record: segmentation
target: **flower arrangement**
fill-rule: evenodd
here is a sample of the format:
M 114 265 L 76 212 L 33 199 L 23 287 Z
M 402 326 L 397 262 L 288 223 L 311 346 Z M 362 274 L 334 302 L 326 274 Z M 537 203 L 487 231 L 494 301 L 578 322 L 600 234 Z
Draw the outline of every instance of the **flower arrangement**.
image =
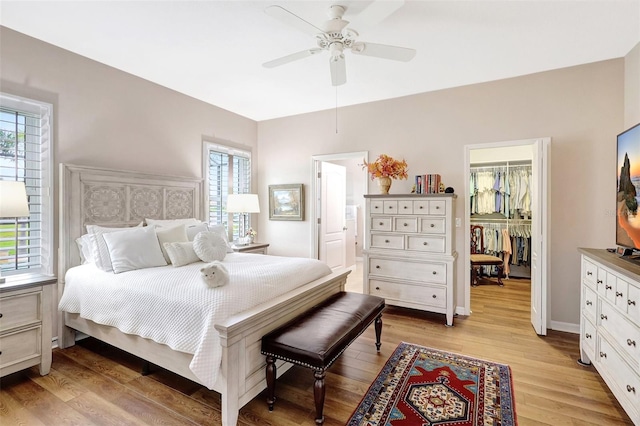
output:
M 247 231 L 246 234 L 247 237 L 255 237 L 257 234 L 257 232 L 250 227 Z
M 366 168 L 371 177 L 372 180 L 381 177 L 388 177 L 394 179 L 405 179 L 409 178 L 407 174 L 408 166 L 404 158 L 402 161 L 396 160 L 386 154 L 382 154 L 373 162 L 368 163 L 364 160 L 363 169 Z

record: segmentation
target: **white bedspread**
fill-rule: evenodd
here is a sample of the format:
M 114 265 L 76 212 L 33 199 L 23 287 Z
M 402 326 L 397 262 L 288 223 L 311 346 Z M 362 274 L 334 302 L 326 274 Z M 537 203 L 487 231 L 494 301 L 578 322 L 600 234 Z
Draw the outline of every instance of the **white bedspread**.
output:
M 102 271 L 90 264 L 75 267 L 68 270 L 65 277 L 65 289 L 59 304 L 60 310 L 72 313 L 79 313 L 81 317 L 103 325 L 113 326 L 125 333 L 137 335 L 167 345 L 173 349 L 195 355 L 189 367 L 203 384 L 212 389 L 220 372 L 221 352 L 219 337 L 214 325 L 235 314 L 286 293 L 295 288 L 329 274 L 331 270 L 327 265 L 317 260 L 309 259 L 248 254 L 230 253 L 223 259 L 230 276 L 229 284 L 216 288 L 208 288 L 200 278 L 200 269 L 204 263 L 197 263 L 177 268 L 170 266 L 145 269 L 116 274 Z

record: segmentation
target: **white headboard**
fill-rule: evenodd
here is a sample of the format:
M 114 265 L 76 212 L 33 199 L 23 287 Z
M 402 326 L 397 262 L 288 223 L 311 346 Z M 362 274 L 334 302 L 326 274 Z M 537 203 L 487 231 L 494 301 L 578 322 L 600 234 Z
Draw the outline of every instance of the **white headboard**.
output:
M 196 217 L 201 218 L 203 213 L 202 202 L 202 179 L 155 175 L 128 171 L 79 166 L 60 163 L 60 196 L 59 249 L 58 276 L 60 281 L 64 283 L 64 275 L 69 268 L 80 264 L 80 259 L 75 240 L 86 232 L 86 225 L 95 225 L 119 227 L 137 225 L 146 218 L 165 219 L 172 219 Z

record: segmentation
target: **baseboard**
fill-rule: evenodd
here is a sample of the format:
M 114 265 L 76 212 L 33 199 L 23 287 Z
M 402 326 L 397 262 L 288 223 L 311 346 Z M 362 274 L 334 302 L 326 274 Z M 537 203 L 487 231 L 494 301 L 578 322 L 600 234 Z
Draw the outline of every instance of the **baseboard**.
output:
M 578 324 L 561 322 L 555 321 L 551 321 L 550 327 L 549 328 L 555 331 L 558 331 L 571 333 L 576 334 L 580 334 L 580 325 Z

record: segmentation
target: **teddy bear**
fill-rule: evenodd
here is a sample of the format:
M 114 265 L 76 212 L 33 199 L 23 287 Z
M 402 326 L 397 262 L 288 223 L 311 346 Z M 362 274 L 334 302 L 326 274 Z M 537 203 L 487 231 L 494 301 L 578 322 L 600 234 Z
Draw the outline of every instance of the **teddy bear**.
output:
M 211 288 L 219 287 L 228 283 L 229 281 L 229 276 L 228 272 L 226 268 L 222 263 L 218 261 L 214 261 L 206 265 L 200 269 L 202 276 L 203 281 Z

